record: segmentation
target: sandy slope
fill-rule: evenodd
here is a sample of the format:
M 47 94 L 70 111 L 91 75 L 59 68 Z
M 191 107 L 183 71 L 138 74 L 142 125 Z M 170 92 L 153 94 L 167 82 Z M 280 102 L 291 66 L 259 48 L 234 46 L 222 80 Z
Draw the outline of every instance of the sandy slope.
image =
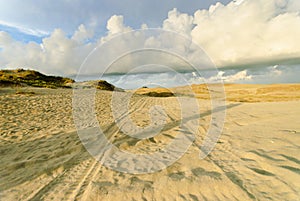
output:
M 210 102 L 204 99 L 199 99 L 201 114 L 199 131 L 195 141 L 182 158 L 167 168 L 151 174 L 128 174 L 112 170 L 102 165 L 89 154 L 83 146 L 76 132 L 72 117 L 72 90 L 30 89 L 37 93 L 33 95 L 16 95 L 12 90 L 0 89 L 0 151 L 1 155 L 0 178 L 0 200 L 300 200 L 300 121 L 299 117 L 300 111 L 299 88 L 283 85 L 277 86 L 271 90 L 268 86 L 240 86 L 232 85 L 227 87 L 228 99 L 235 97 L 235 101 L 227 102 L 226 119 L 223 132 L 213 152 L 203 160 L 199 159 L 199 148 L 203 140 L 210 121 Z M 107 135 L 118 148 L 135 153 L 144 153 L 155 152 L 170 143 L 180 130 L 177 121 L 181 119 L 180 106 L 176 97 L 160 98 L 141 96 L 134 96 L 130 103 L 130 114 L 133 122 L 141 127 L 149 125 L 151 121 L 148 110 L 155 105 L 160 105 L 165 109 L 168 128 L 151 139 L 139 140 L 123 135 L 116 125 L 110 108 L 111 92 L 98 91 L 96 98 L 97 117 L 102 128 L 107 130 Z M 251 94 L 251 99 L 244 94 Z M 267 95 L 271 93 L 272 97 Z

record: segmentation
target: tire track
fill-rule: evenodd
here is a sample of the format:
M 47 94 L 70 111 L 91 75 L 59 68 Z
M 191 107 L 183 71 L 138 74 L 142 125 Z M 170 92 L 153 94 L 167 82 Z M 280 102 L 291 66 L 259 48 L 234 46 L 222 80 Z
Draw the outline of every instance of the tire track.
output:
M 248 200 L 269 199 L 270 192 L 272 189 L 268 183 L 271 179 L 277 179 L 282 187 L 291 189 L 293 188 L 286 183 L 271 170 L 261 168 L 256 161 L 244 160 L 248 156 L 243 156 L 244 152 L 232 146 L 239 144 L 238 140 L 242 140 L 241 136 L 233 136 L 229 134 L 223 136 L 211 154 L 206 158 L 216 169 L 220 169 L 220 180 L 227 182 L 238 191 L 229 194 L 234 197 L 237 193 L 241 196 L 240 199 Z M 56 174 L 52 171 L 52 175 L 48 175 L 47 179 L 43 180 L 44 183 L 36 185 L 37 189 L 28 196 L 20 197 L 23 200 L 80 200 L 84 199 L 89 195 L 95 193 L 91 191 L 93 183 L 99 180 L 103 174 L 110 174 L 112 170 L 108 170 L 102 165 L 106 154 L 105 152 L 99 160 L 92 158 L 85 159 L 79 163 Z M 121 114 L 117 120 L 120 124 L 116 124 L 112 118 L 108 120 L 113 123 L 104 125 L 104 131 L 109 141 L 120 144 L 128 143 L 130 148 L 134 147 L 129 143 L 135 139 L 124 135 L 120 131 L 120 127 L 124 126 L 124 119 L 129 118 L 136 119 L 138 123 L 142 125 L 148 123 L 144 116 L 149 114 L 149 110 L 152 106 L 159 105 L 163 107 L 167 115 L 166 124 L 160 133 L 165 134 L 169 134 L 173 137 L 183 130 L 180 127 L 182 121 L 190 123 L 193 121 L 204 120 L 206 125 L 199 124 L 204 130 L 209 123 L 205 120 L 211 116 L 211 111 L 201 112 L 201 117 L 194 116 L 183 119 L 181 109 L 176 98 L 162 98 L 138 97 L 133 100 L 128 112 Z M 257 151 L 248 151 L 247 154 L 254 155 L 258 158 L 262 158 L 269 161 L 273 155 L 265 153 L 261 154 L 260 149 L 254 149 Z M 296 158 L 285 155 L 281 156 L 293 161 L 297 166 L 299 161 Z M 205 136 L 199 129 L 195 137 L 203 140 Z M 156 146 L 161 146 L 155 139 L 145 145 Z M 283 196 L 282 192 L 271 196 L 278 199 Z M 64 143 L 63 149 L 67 149 L 73 146 Z M 80 152 L 69 158 L 75 161 Z M 64 140 L 55 137 L 55 139 L 51 144 Z M 201 149 L 201 145 L 195 141 L 193 145 Z M 195 200 L 198 196 L 191 193 L 190 198 Z M 284 166 L 287 169 L 299 171 L 298 169 L 293 169 L 289 166 Z M 230 122 L 232 125 L 241 126 L 235 122 Z M 204 175 L 199 167 L 200 176 Z M 233 139 L 236 144 L 231 145 Z M 149 132 L 155 130 L 154 126 Z M 113 182 L 111 186 L 118 185 Z M 104 103 L 102 107 L 108 107 Z M 205 171 L 208 174 L 213 171 Z M 68 156 L 70 153 L 63 153 Z M 243 118 L 247 118 L 245 113 Z M 137 118 L 143 117 L 142 120 Z M 72 149 L 70 152 L 75 153 Z M 156 115 L 164 115 L 159 113 Z M 273 162 L 280 162 L 283 160 Z M 263 188 L 256 188 L 260 186 Z M 106 196 L 102 194 L 99 196 Z M 252 178 L 258 178 L 257 180 Z
M 44 186 L 38 191 L 33 194 L 35 195 L 31 195 L 29 200 L 33 201 L 36 200 L 70 200 L 69 198 L 73 193 L 74 190 L 78 184 L 85 176 L 93 166 L 91 167 L 90 168 L 90 164 L 93 160 L 94 159 L 89 159 L 77 165 L 76 165 L 70 169 L 66 170 L 61 174 L 54 178 L 54 179 Z

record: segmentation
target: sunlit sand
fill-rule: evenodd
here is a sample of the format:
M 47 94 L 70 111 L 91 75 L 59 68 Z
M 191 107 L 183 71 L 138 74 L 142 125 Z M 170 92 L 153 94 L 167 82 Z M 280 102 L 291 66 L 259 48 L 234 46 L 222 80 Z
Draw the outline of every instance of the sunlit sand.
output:
M 300 85 L 296 84 L 284 85 L 243 85 L 229 84 L 225 86 L 227 103 L 226 118 L 222 134 L 213 151 L 204 159 L 199 159 L 200 148 L 210 123 L 211 113 L 210 103 L 207 88 L 203 85 L 193 85 L 193 89 L 199 102 L 201 115 L 199 119 L 200 125 L 194 142 L 183 156 L 171 166 L 151 174 L 128 174 L 112 170 L 104 166 L 89 154 L 81 142 L 77 134 L 72 115 L 72 101 L 73 93 L 72 89 L 49 89 L 25 88 L 20 90 L 35 93 L 15 93 L 15 89 L 5 88 L 0 89 L 0 151 L 1 155 L 0 178 L 0 200 L 7 200 L 298 200 L 300 196 L 300 155 L 299 151 L 300 139 Z M 142 95 L 134 95 L 131 100 L 129 109 L 132 121 L 138 126 L 143 127 L 149 125 L 152 121 L 148 110 L 155 105 L 161 105 L 165 110 L 167 123 L 172 126 L 150 139 L 139 140 L 123 135 L 114 123 L 114 118 L 110 107 L 112 92 L 97 90 L 96 101 L 96 111 L 100 126 L 111 136 L 111 140 L 119 149 L 134 153 L 152 153 L 166 146 L 178 133 L 178 124 L 171 124 L 181 118 L 180 106 L 176 97 L 154 97 Z M 185 96 L 187 87 L 177 87 L 169 90 Z M 142 94 L 152 91 L 161 92 L 167 90 L 159 89 L 140 89 L 134 93 Z

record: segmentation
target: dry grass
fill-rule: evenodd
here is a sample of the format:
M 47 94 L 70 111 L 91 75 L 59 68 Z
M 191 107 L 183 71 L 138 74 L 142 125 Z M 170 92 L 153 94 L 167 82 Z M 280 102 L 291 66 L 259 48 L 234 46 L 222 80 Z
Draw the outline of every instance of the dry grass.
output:
M 224 86 L 226 98 L 227 101 L 238 102 L 272 102 L 291 101 L 300 100 L 300 84 L 274 84 L 270 85 L 248 84 L 225 84 Z M 207 100 L 211 98 L 209 91 L 215 87 L 210 88 L 210 90 L 208 86 L 204 84 L 199 84 L 201 85 L 197 85 L 178 87 L 169 89 L 159 88 L 142 88 L 135 91 L 137 94 L 160 93 L 171 92 L 177 95 L 190 95 L 195 96 L 199 99 Z
M 35 87 L 56 88 L 65 88 L 70 86 L 67 86 L 75 81 L 73 79 L 56 76 L 48 76 L 36 71 L 32 70 L 17 69 L 15 70 L 0 70 L 0 86 L 4 87 L 29 86 Z

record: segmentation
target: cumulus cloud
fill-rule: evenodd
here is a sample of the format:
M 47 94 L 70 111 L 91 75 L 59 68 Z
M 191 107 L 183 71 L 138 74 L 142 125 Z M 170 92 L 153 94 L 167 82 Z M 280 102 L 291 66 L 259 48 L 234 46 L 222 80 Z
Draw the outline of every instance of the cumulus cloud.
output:
M 87 40 L 93 37 L 94 33 L 94 31 L 92 30 L 85 29 L 87 28 L 82 24 L 78 27 L 78 31 L 77 29 L 72 37 L 72 39 L 78 42 L 79 43 L 83 43 Z
M 288 58 L 299 58 L 300 54 L 300 41 L 296 39 L 300 33 L 300 18 L 299 14 L 300 8 L 298 0 L 272 0 L 268 1 L 260 0 L 245 0 L 232 2 L 225 6 L 218 2 L 215 6 L 211 6 L 209 10 L 200 10 L 194 13 L 194 22 L 196 26 L 192 31 L 193 40 L 202 45 L 211 57 L 214 59 L 218 66 L 232 66 L 250 63 L 271 62 L 275 60 L 279 61 Z
M 91 33 L 85 29 L 85 28 L 82 24 L 72 37 L 68 37 L 61 29 L 55 29 L 50 36 L 43 39 L 41 45 L 34 42 L 24 43 L 15 40 L 5 32 L 0 32 L 0 65 L 5 68 L 28 68 L 35 69 L 48 74 L 62 74 L 67 75 L 76 73 L 80 65 L 89 52 L 96 46 L 96 44 L 88 43 L 83 43 L 82 41 L 91 37 Z
M 211 83 L 221 80 L 224 82 L 231 83 L 243 81 L 247 81 L 252 80 L 252 75 L 248 75 L 247 70 L 242 70 L 244 71 L 240 71 L 232 75 L 225 75 L 225 72 L 220 70 L 216 76 L 209 77 L 211 78 L 206 79 L 206 82 L 213 82 Z
M 193 17 L 188 15 L 189 14 L 183 14 L 179 12 L 175 7 L 174 9 L 168 12 L 168 17 L 163 23 L 163 29 L 177 32 L 183 34 L 190 35 L 191 32 L 193 27 Z
M 113 15 L 108 21 L 106 26 L 108 31 L 109 31 L 109 34 L 115 34 L 127 32 L 132 30 L 129 26 L 125 26 L 124 23 L 124 17 L 121 15 Z
M 141 31 L 148 28 L 147 24 L 140 24 L 141 30 L 136 32 L 131 32 L 133 28 L 125 24 L 123 15 L 113 15 L 106 23 L 107 34 L 100 36 L 94 36 L 94 31 L 83 24 L 71 35 L 64 33 L 62 29 L 56 29 L 42 40 L 41 45 L 35 42 L 23 43 L 15 40 L 5 32 L 0 32 L 0 64 L 2 68 L 28 67 L 36 69 L 46 73 L 61 74 L 67 75 L 76 73 L 86 56 L 99 45 L 103 45 L 111 39 L 122 33 L 129 33 L 120 38 L 103 52 L 109 60 L 124 50 L 130 50 L 141 46 L 163 48 L 180 54 L 193 61 L 208 63 L 205 56 L 191 41 L 200 46 L 218 67 L 231 66 L 271 65 L 291 60 L 300 61 L 300 40 L 298 40 L 300 33 L 300 0 L 236 0 L 226 5 L 219 3 L 212 5 L 209 9 L 199 10 L 192 15 L 182 13 L 175 8 L 169 11 L 167 18 L 161 23 L 161 29 L 179 33 L 180 37 L 171 37 L 167 34 L 146 35 Z M 118 62 L 119 71 L 127 66 L 132 66 L 134 61 L 139 64 L 144 61 L 148 64 L 152 62 L 156 64 L 162 60 L 167 60 L 171 62 L 161 62 L 165 65 L 177 65 L 184 70 L 186 69 L 184 62 L 166 57 L 144 55 L 140 57 L 144 60 L 138 60 L 133 56 L 128 55 Z M 233 75 L 218 74 L 219 78 L 233 82 L 241 79 L 248 80 L 252 78 L 245 70 Z M 275 73 L 280 74 L 279 69 L 272 69 Z M 97 64 L 97 58 L 91 60 Z

